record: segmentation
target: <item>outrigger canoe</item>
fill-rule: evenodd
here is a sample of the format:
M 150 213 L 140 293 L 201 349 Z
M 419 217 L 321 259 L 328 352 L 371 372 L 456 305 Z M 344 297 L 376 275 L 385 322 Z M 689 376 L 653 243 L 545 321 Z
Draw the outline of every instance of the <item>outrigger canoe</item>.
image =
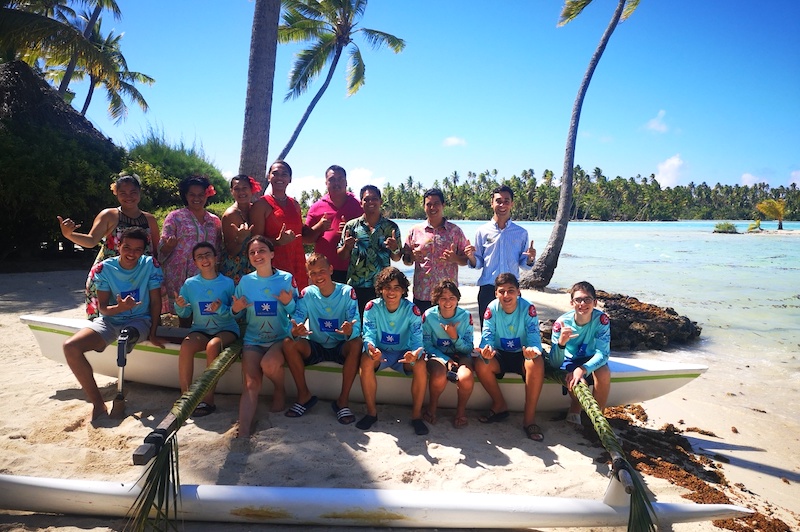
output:
M 612 383 L 608 406 L 634 404 L 662 396 L 676 390 L 696 378 L 708 369 L 704 365 L 612 356 L 609 361 Z M 185 330 L 161 327 L 158 333 L 164 338 L 173 340 L 162 349 L 145 341 L 139 342 L 128 356 L 125 377 L 128 381 L 179 389 L 178 374 L 178 359 L 179 343 L 185 334 Z M 20 320 L 30 327 L 44 356 L 60 363 L 66 363 L 61 345 L 70 336 L 88 324 L 87 320 L 46 316 L 22 315 Z M 311 391 L 321 399 L 333 400 L 339 397 L 341 381 L 341 366 L 333 363 L 322 363 L 306 367 L 306 380 Z M 377 403 L 410 405 L 410 378 L 392 370 L 378 371 Z M 103 353 L 89 352 L 86 356 L 96 374 L 112 377 L 118 376 L 116 345 L 110 345 Z M 499 381 L 510 411 L 522 411 L 524 403 L 524 384 L 518 376 L 507 375 Z M 538 405 L 538 411 L 557 411 L 566 409 L 567 399 L 563 396 L 561 385 L 545 382 Z M 217 393 L 240 394 L 242 389 L 241 364 L 237 361 L 219 381 L 217 387 Z M 468 404 L 471 409 L 484 409 L 490 406 L 490 398 L 481 386 L 476 386 Z M 455 386 L 447 386 L 440 400 L 439 407 L 455 408 L 457 399 Z M 194 376 L 200 375 L 205 368 L 205 353 L 199 353 L 195 359 Z M 358 402 L 363 400 L 359 379 L 356 379 L 351 394 L 351 400 Z M 296 394 L 295 384 L 287 368 L 285 384 L 288 396 Z M 261 393 L 268 395 L 272 393 L 272 384 L 265 378 Z
M 362 489 L 212 485 L 180 485 L 181 503 L 177 506 L 178 520 L 355 527 L 359 526 L 516 529 L 550 527 L 590 527 L 626 526 L 629 516 L 629 497 L 619 481 L 612 478 L 603 500 L 518 495 L 508 494 Z M 137 483 L 129 483 L 0 475 L 0 508 L 25 511 L 83 515 L 122 517 L 127 515 L 141 489 Z M 724 504 L 664 503 L 652 502 L 659 525 L 733 518 L 753 514 L 752 509 Z

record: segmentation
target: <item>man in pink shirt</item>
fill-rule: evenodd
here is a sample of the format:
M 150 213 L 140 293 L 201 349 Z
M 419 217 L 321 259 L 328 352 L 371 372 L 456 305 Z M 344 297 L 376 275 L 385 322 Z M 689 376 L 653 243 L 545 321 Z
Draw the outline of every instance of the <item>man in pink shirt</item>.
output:
M 431 295 L 433 287 L 443 280 L 448 279 L 458 285 L 458 267 L 467 265 L 467 257 L 464 250 L 469 244 L 461 229 L 444 218 L 444 196 L 441 190 L 433 188 L 425 191 L 423 198 L 426 220 L 413 226 L 408 233 L 402 256 L 405 265 L 415 264 L 413 284 L 413 300 L 419 309 L 423 312 L 432 306 Z
M 350 220 L 361 216 L 364 212 L 360 202 L 353 194 L 347 191 L 347 182 L 345 169 L 337 165 L 332 165 L 326 171 L 326 182 L 327 194 L 311 206 L 307 214 L 306 223 L 307 227 L 313 227 L 324 217 L 329 223 L 323 224 L 323 228 L 306 237 L 306 241 L 310 240 L 314 241 L 314 248 L 316 252 L 325 256 L 334 270 L 332 278 L 335 282 L 346 283 L 349 262 L 341 259 L 337 256 L 337 249 L 345 223 Z

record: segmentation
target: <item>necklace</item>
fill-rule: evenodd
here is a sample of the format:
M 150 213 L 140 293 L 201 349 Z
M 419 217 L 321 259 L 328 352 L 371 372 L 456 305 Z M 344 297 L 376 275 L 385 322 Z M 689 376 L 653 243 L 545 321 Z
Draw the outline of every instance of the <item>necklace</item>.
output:
M 284 204 L 287 202 L 288 198 L 288 196 L 284 196 L 283 198 L 280 198 L 276 196 L 273 194 L 270 195 L 278 202 L 282 204 Z

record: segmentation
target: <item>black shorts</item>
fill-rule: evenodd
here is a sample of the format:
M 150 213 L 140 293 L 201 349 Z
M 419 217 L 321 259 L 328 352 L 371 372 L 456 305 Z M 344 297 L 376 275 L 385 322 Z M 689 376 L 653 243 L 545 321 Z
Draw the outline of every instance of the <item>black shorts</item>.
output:
M 495 357 L 497 360 L 500 367 L 500 371 L 497 375 L 497 379 L 502 379 L 505 373 L 516 373 L 525 378 L 524 364 L 525 360 L 524 356 L 522 352 L 512 352 L 501 350 L 496 350 Z
M 305 366 L 314 365 L 323 362 L 334 362 L 343 366 L 345 359 L 343 353 L 343 347 L 345 342 L 339 342 L 336 346 L 328 348 L 316 342 L 310 341 L 309 342 L 311 349 L 309 357 L 303 361 Z

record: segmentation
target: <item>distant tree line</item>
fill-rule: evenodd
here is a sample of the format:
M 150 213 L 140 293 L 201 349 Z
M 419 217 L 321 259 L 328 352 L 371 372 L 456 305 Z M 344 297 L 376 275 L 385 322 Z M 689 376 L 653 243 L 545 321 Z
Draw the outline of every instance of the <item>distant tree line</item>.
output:
M 588 173 L 576 165 L 574 172 L 573 220 L 623 221 L 662 221 L 684 219 L 731 220 L 765 220 L 765 216 L 755 206 L 766 199 L 784 200 L 786 204 L 784 220 L 800 220 L 800 192 L 796 184 L 774 188 L 765 183 L 752 185 L 690 184 L 662 188 L 654 175 L 625 178 L 618 176 L 610 180 L 599 167 Z M 500 185 L 509 185 L 515 193 L 514 219 L 533 221 L 554 220 L 557 211 L 560 187 L 552 171 L 546 169 L 540 178 L 535 177 L 533 169 L 527 169 L 508 178 L 500 178 L 497 171 L 468 172 L 464 178 L 456 171 L 432 184 L 445 192 L 447 203 L 445 211 L 448 218 L 484 220 L 491 218 L 492 214 L 489 204 L 491 190 Z M 425 217 L 422 207 L 422 195 L 427 187 L 410 176 L 398 185 L 387 184 L 383 188 L 384 210 L 388 216 L 395 218 L 421 219 Z M 321 191 L 302 192 L 300 202 L 306 207 L 321 197 Z

